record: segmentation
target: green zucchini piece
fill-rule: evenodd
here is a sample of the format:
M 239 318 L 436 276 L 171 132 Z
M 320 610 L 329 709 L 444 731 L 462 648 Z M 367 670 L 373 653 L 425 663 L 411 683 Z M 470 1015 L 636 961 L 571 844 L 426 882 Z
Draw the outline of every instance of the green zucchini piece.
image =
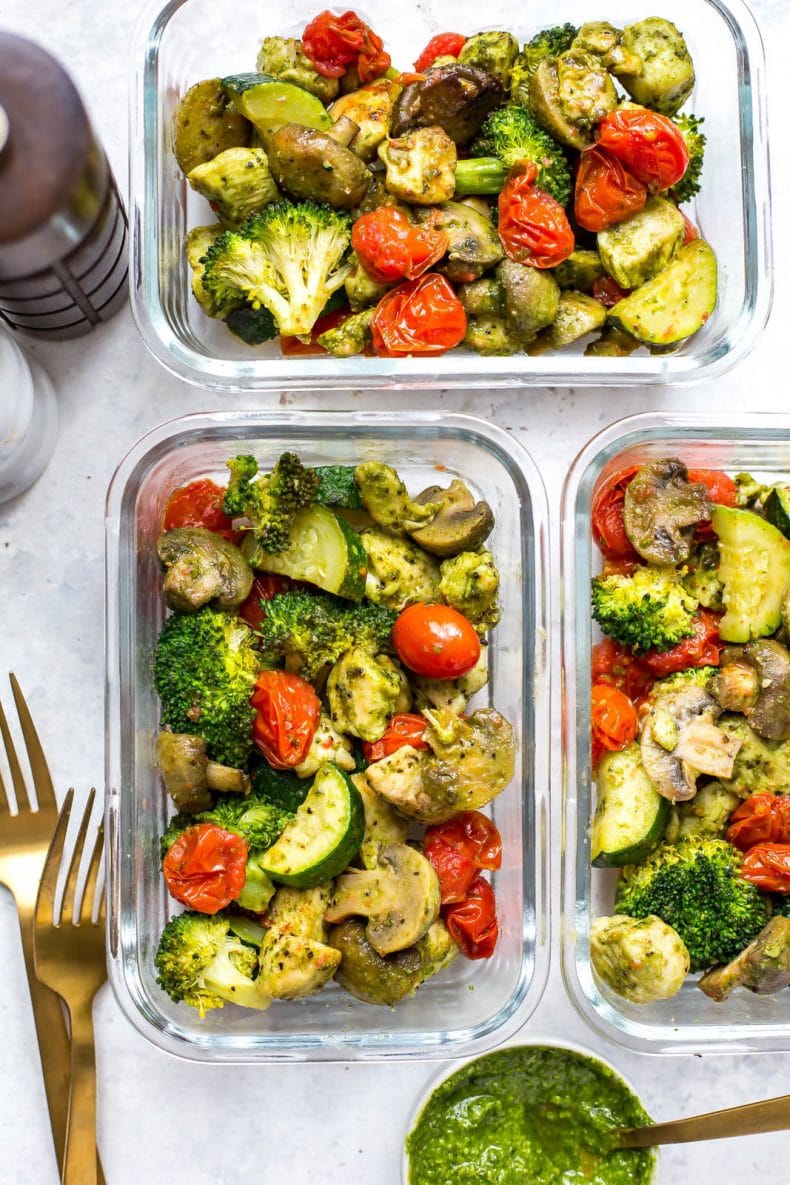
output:
M 620 867 L 643 860 L 656 848 L 663 838 L 670 812 L 670 802 L 656 791 L 642 764 L 639 745 L 635 741 L 621 751 L 605 753 L 596 770 L 597 804 L 591 831 L 591 861 L 594 867 Z
M 246 916 L 242 915 L 230 915 L 230 928 L 233 933 L 244 942 L 250 945 L 260 947 L 261 943 L 266 932 L 263 926 Z
M 765 516 L 786 538 L 790 538 L 790 488 L 777 486 L 772 489 L 764 501 L 764 510 Z
M 222 85 L 232 98 L 235 109 L 250 121 L 264 140 L 268 134 L 290 123 L 325 132 L 332 126 L 332 120 L 320 100 L 309 92 L 293 83 L 281 81 L 262 74 L 249 73 L 223 78 Z
M 715 308 L 717 297 L 717 264 L 714 252 L 705 241 L 698 239 L 686 245 L 660 274 L 617 303 L 610 312 L 609 323 L 647 344 L 666 346 L 690 337 L 704 325 Z
M 336 876 L 346 868 L 359 851 L 364 834 L 364 806 L 359 792 L 346 774 L 333 763 L 326 763 L 317 774 L 309 794 L 275 844 L 259 857 L 260 866 L 273 881 L 302 889 L 311 888 Z
M 649 197 L 643 209 L 624 221 L 609 227 L 597 234 L 597 243 L 601 261 L 606 271 L 621 287 L 629 289 L 639 288 L 664 270 L 681 247 L 685 236 L 685 221 L 675 204 L 661 197 Z
M 345 522 L 324 505 L 313 505 L 296 513 L 291 526 L 289 547 L 284 551 L 272 554 L 264 551 L 258 546 L 251 532 L 242 544 L 242 550 L 251 566 L 269 572 L 308 582 L 326 591 L 353 601 L 360 601 L 364 595 L 367 560 L 366 553 L 357 533 Z
M 781 607 L 783 598 L 790 585 L 790 543 L 776 527 L 751 511 L 716 505 L 712 515 L 713 528 L 719 538 L 719 578 L 724 586 L 723 599 L 726 611 L 719 624 L 719 635 L 724 642 L 742 643 L 774 633 L 781 623 Z

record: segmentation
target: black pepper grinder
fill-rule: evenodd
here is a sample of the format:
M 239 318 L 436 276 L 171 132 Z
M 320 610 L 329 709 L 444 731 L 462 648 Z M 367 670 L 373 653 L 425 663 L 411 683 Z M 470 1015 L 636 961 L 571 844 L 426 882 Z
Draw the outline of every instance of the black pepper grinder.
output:
M 0 31 L 0 315 L 12 328 L 43 338 L 61 339 L 78 337 L 114 315 L 127 299 L 127 217 L 111 171 L 73 81 L 58 62 L 41 47 L 17 35 Z

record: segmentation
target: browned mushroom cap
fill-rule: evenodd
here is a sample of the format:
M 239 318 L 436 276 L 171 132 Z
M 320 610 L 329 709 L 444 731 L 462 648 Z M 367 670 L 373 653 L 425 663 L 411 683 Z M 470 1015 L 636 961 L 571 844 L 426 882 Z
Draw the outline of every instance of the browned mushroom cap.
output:
M 266 148 L 270 166 L 277 183 L 294 198 L 325 202 L 337 208 L 351 208 L 362 200 L 370 182 L 370 172 L 356 154 L 329 134 L 292 123 L 285 125 L 267 137 Z
M 723 652 L 720 670 L 710 683 L 710 689 L 721 705 L 728 710 L 743 712 L 753 730 L 763 737 L 774 740 L 790 740 L 790 653 L 784 645 L 772 639 L 761 639 L 737 648 L 730 648 Z
M 482 545 L 494 527 L 494 515 L 486 501 L 475 502 L 473 495 L 464 482 L 456 478 L 448 488 L 430 487 L 418 495 L 415 501 L 422 505 L 439 503 L 440 508 L 432 520 L 426 525 L 410 532 L 413 539 L 425 550 L 442 557 L 454 556 L 463 551 L 475 551 Z
M 701 483 L 690 483 L 685 463 L 675 458 L 667 458 L 642 465 L 626 489 L 623 512 L 625 531 L 636 552 L 649 563 L 669 565 L 685 562 L 689 557 L 694 538 L 696 524 L 711 519 L 712 507 L 706 487 Z
M 395 104 L 390 133 L 391 137 L 400 137 L 411 129 L 437 126 L 442 128 L 457 145 L 467 144 L 478 131 L 486 115 L 503 101 L 504 96 L 501 82 L 497 77 L 473 66 L 459 65 L 448 65 L 431 70 L 423 81 L 411 83 L 402 91 Z
M 212 808 L 213 800 L 210 790 L 228 792 L 249 793 L 250 779 L 243 771 L 208 761 L 205 742 L 201 737 L 164 731 L 159 734 L 156 743 L 155 761 L 163 777 L 167 791 L 178 810 L 187 813 L 196 813 Z
M 192 612 L 213 601 L 219 609 L 233 609 L 245 600 L 251 591 L 253 573 L 239 548 L 216 533 L 202 528 L 175 528 L 160 535 L 157 541 L 157 555 L 168 570 L 163 583 L 163 591 L 169 607 L 181 612 Z
M 701 977 L 698 986 L 703 992 L 718 1003 L 725 1000 L 735 987 L 742 986 L 759 995 L 775 994 L 790 986 L 790 919 L 776 915 L 770 920 L 753 941 L 728 964 L 714 968 Z

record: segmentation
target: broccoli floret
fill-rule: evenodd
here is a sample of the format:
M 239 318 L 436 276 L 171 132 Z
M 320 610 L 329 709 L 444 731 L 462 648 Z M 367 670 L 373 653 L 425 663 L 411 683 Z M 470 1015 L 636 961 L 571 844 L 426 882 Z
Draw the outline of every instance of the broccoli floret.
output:
M 256 783 L 256 791 L 250 795 L 230 793 L 220 795 L 214 807 L 209 810 L 195 813 L 178 813 L 170 821 L 160 842 L 163 856 L 183 831 L 198 824 L 211 823 L 242 837 L 250 849 L 265 850 L 273 845 L 292 818 L 295 811 L 273 804 L 264 793 L 258 793 Z
M 514 66 L 511 75 L 511 93 L 524 84 L 535 71 L 543 59 L 549 57 L 557 57 L 568 50 L 579 32 L 576 27 L 569 23 L 565 24 L 547 28 L 539 32 L 525 45 Z
M 770 901 L 753 886 L 739 877 L 742 855 L 727 841 L 696 836 L 683 837 L 675 844 L 662 844 L 642 864 L 624 867 L 617 885 L 616 912 L 638 918 L 656 915 L 677 931 L 689 950 L 692 972 L 728 961 L 738 953 L 759 933 L 771 914 Z
M 683 135 L 689 154 L 689 162 L 683 177 L 667 193 L 678 205 L 690 201 L 700 190 L 700 178 L 704 160 L 706 137 L 700 128 L 705 119 L 689 114 L 679 114 L 673 121 Z
M 324 505 L 346 509 L 362 510 L 363 506 L 355 477 L 355 466 L 321 466 L 316 468 L 315 472 L 319 477 L 319 485 L 315 497 L 315 501 Z
M 204 288 L 218 301 L 238 299 L 257 309 L 263 306 L 271 310 L 281 334 L 308 337 L 331 294 L 343 285 L 350 269 L 342 260 L 350 244 L 351 218 L 348 213 L 311 201 L 295 203 L 281 202 L 271 204 L 246 220 L 239 230 L 226 232 L 211 245 L 202 260 Z
M 254 633 L 239 617 L 206 607 L 192 614 L 173 613 L 166 621 L 160 634 L 154 659 L 154 684 L 162 706 L 162 725 L 174 732 L 199 736 L 205 741 L 209 756 L 217 762 L 238 768 L 244 768 L 251 745 L 251 727 L 255 713 L 249 702 L 259 665 Z
M 536 183 L 563 205 L 567 204 L 571 191 L 571 171 L 566 155 L 548 134 L 541 129 L 527 110 L 517 106 L 505 106 L 495 110 L 488 115 L 471 147 L 471 156 L 482 158 L 497 157 L 507 169 L 521 160 L 532 161 L 538 169 Z
M 268 309 L 264 307 L 256 309 L 248 306 L 230 312 L 225 321 L 229 330 L 242 341 L 249 345 L 259 345 L 278 337 L 278 331 L 272 315 Z
M 594 578 L 592 582 L 592 613 L 604 633 L 640 654 L 652 649 L 665 651 L 693 633 L 692 617 L 699 604 L 682 586 L 674 569 L 644 566 L 636 568 L 631 576 L 613 575 Z
M 790 898 L 786 895 L 775 895 L 773 898 L 773 908 L 774 914 L 790 918 Z
M 285 453 L 280 456 L 270 475 L 258 475 L 258 465 L 254 458 L 248 455 L 238 456 L 227 462 L 231 475 L 224 501 L 225 512 L 232 516 L 242 515 L 249 519 L 258 544 L 265 552 L 274 553 L 286 550 L 290 542 L 289 534 L 294 514 L 314 501 L 321 480 L 315 471 L 304 467 L 295 453 Z
M 297 670 L 311 681 L 325 665 L 333 665 L 351 646 L 360 646 L 374 653 L 391 652 L 391 634 L 397 613 L 385 607 L 368 602 L 352 605 L 330 595 L 291 591 L 277 595 L 266 603 L 266 616 L 259 629 L 263 655 L 268 662 L 285 661 L 289 669 Z
M 712 677 L 718 673 L 718 668 L 713 666 L 704 666 L 700 667 L 689 668 L 676 672 L 656 681 L 652 686 L 648 695 L 648 701 L 651 705 L 659 702 L 668 692 L 672 692 L 691 685 L 696 686 L 706 687 Z
M 264 762 L 253 775 L 253 792 L 255 796 L 287 814 L 293 815 L 305 799 L 313 783 L 313 778 L 300 778 L 291 770 L 276 770 Z
M 184 1002 L 197 1009 L 202 1017 L 209 1009 L 222 1008 L 227 1001 L 251 1008 L 263 1009 L 268 1006 L 269 998 L 259 992 L 254 982 L 258 967 L 258 953 L 254 948 L 245 944 L 231 932 L 228 916 L 222 913 L 211 915 L 188 911 L 170 920 L 162 933 L 155 959 L 158 985 L 176 1002 Z

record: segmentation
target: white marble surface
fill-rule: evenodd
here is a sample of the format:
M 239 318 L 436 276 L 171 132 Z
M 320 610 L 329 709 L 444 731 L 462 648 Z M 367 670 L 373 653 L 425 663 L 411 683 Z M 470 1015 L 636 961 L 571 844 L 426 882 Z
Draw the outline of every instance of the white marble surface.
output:
M 267 405 L 267 400 L 220 398 L 177 383 L 146 354 L 127 310 L 106 327 L 77 343 L 34 347 L 57 387 L 62 423 L 59 442 L 47 473 L 28 494 L 0 508 L 0 671 L 15 670 L 27 694 L 51 763 L 59 795 L 72 783 L 81 791 L 103 779 L 102 513 L 106 484 L 119 458 L 135 439 L 156 422 L 193 410 Z M 430 1064 L 210 1067 L 175 1060 L 159 1052 L 130 1027 L 105 987 L 95 1007 L 99 1073 L 99 1139 L 108 1185 L 165 1185 L 175 1178 L 197 1185 L 236 1185 L 240 1181 L 301 1185 L 357 1179 L 376 1185 L 397 1185 L 404 1125 L 416 1094 L 436 1069 Z M 767 46 L 770 73 L 777 280 L 773 317 L 752 355 L 735 373 L 706 387 L 673 391 L 528 390 L 515 396 L 477 392 L 441 393 L 434 398 L 444 407 L 485 415 L 517 434 L 541 464 L 551 500 L 555 587 L 560 487 L 569 464 L 581 444 L 604 424 L 626 414 L 652 409 L 785 411 L 787 407 L 786 328 L 790 314 L 790 232 L 786 215 L 790 155 L 784 111 L 790 12 L 785 0 L 753 0 Z M 653 1116 L 664 1118 L 790 1091 L 790 1055 L 659 1058 L 625 1054 L 587 1031 L 564 996 L 554 934 L 552 971 L 546 993 L 523 1035 L 569 1035 L 612 1060 L 634 1081 Z M 122 185 L 125 181 L 128 45 L 139 2 L 122 5 L 93 0 L 3 0 L 0 23 L 37 38 L 60 56 L 82 88 Z M 0 889 L 0 1185 L 54 1185 L 57 1180 L 11 899 Z M 790 1134 L 672 1150 L 665 1153 L 661 1181 L 673 1185 L 687 1176 L 702 1185 L 790 1181 Z M 288 395 L 279 396 L 281 406 L 410 407 L 415 396 Z M 554 788 L 552 897 L 558 903 L 559 783 Z

